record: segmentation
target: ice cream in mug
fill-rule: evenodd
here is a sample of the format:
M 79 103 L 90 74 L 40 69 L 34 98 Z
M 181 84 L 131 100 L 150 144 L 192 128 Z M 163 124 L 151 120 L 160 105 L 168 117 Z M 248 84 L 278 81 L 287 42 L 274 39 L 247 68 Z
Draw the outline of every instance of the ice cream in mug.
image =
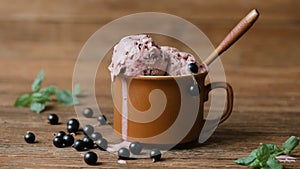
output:
M 210 64 L 233 44 L 253 25 L 259 16 L 258 10 L 253 9 L 237 24 L 217 47 L 202 63 L 195 57 L 189 53 L 181 52 L 175 48 L 155 44 L 150 36 L 142 34 L 124 37 L 114 48 L 112 59 L 109 69 L 111 72 L 111 79 L 116 90 L 113 91 L 114 107 L 114 130 L 121 134 L 123 139 L 129 141 L 136 139 L 152 144 L 170 144 L 185 143 L 197 140 L 204 125 L 208 120 L 203 117 L 204 108 L 204 104 L 208 99 L 209 92 L 214 89 L 219 88 L 226 89 L 227 99 L 226 107 L 221 117 L 217 121 L 217 125 L 223 122 L 231 115 L 233 104 L 233 90 L 230 84 L 223 82 L 212 82 L 205 85 L 205 78 L 208 73 L 207 68 Z M 167 99 L 167 103 L 156 102 L 157 104 L 152 105 L 150 94 L 147 100 L 146 96 L 156 89 L 162 91 Z M 192 123 L 192 127 L 190 127 L 181 140 L 172 140 L 172 137 L 188 123 Z M 147 121 L 144 116 L 152 117 L 151 115 L 157 112 L 155 108 L 161 105 L 165 105 L 164 109 L 160 117 L 152 121 Z M 174 127 L 171 125 L 177 123 L 177 115 L 181 117 L 182 114 L 187 117 L 196 114 L 194 122 L 182 120 Z M 177 128 L 164 137 L 151 140 L 151 137 L 165 134 L 171 128 Z M 140 116 L 143 122 L 133 121 L 130 117 Z M 151 99 L 155 101 L 162 99 L 159 96 Z M 141 113 L 134 110 L 135 106 L 139 109 L 143 110 Z M 177 88 L 190 90 L 182 92 Z M 180 111 L 182 106 L 184 113 L 178 113 Z M 189 108 L 194 106 L 199 110 Z M 190 92 L 195 90 L 197 94 L 191 93 Z M 187 99 L 189 104 L 184 104 Z M 134 105 L 130 101 L 137 103 Z M 177 82 L 181 82 L 179 86 Z
M 229 84 L 225 83 L 218 83 L 205 85 L 205 78 L 207 74 L 207 66 L 201 63 L 200 60 L 189 53 L 181 52 L 177 49 L 172 47 L 156 45 L 149 35 L 140 34 L 125 37 L 116 44 L 113 50 L 112 61 L 109 67 L 113 88 L 112 92 L 114 105 L 114 128 L 117 133 L 121 135 L 122 139 L 128 141 L 138 141 L 151 144 L 173 144 L 191 142 L 197 140 L 201 130 L 206 120 L 203 117 L 203 104 L 207 100 L 209 92 L 215 88 L 223 88 L 227 90 L 227 100 L 229 104 L 221 119 L 222 122 L 230 115 L 232 108 L 232 90 Z M 184 117 L 181 116 L 180 111 L 183 111 Z M 188 123 L 190 127 L 184 127 Z M 159 95 L 158 91 L 164 93 Z M 196 92 L 191 94 L 190 92 Z M 176 128 L 176 130 L 171 129 Z

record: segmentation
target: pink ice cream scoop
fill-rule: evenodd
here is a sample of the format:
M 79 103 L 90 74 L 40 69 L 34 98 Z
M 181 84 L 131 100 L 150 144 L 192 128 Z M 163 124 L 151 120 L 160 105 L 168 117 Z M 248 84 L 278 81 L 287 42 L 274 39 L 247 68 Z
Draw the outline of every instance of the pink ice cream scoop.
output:
M 179 51 L 175 48 L 164 46 L 161 47 L 155 44 L 152 38 L 148 35 L 141 34 L 139 35 L 133 35 L 122 38 L 119 43 L 115 45 L 113 52 L 111 65 L 110 63 L 109 68 L 111 72 L 111 77 L 113 81 L 117 75 L 134 76 L 162 76 L 166 75 L 177 76 L 187 75 L 192 73 L 188 65 L 192 63 L 197 66 L 197 69 L 200 68 L 200 62 L 191 54 Z
M 178 49 L 171 47 L 166 46 L 162 46 L 161 49 L 162 53 L 170 59 L 167 69 L 164 71 L 166 71 L 168 75 L 175 76 L 179 76 L 192 74 L 192 73 L 189 66 L 190 64 L 194 64 L 196 67 L 195 73 L 199 72 L 200 64 L 199 60 L 196 59 L 192 54 L 184 52 L 180 52 Z
M 112 79 L 120 74 L 127 76 L 138 76 L 148 74 L 155 74 L 164 75 L 164 71 L 165 71 L 167 67 L 169 62 L 169 58 L 166 58 L 162 53 L 159 46 L 155 45 L 151 37 L 142 34 L 140 35 L 135 35 L 129 36 L 122 38 L 118 44 L 114 48 L 112 57 L 112 61 L 109 67 L 111 74 Z

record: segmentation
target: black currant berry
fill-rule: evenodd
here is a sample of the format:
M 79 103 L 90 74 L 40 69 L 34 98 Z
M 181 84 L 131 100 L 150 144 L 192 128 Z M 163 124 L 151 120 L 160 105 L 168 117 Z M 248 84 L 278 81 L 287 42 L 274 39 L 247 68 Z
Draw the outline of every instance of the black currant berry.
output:
M 195 84 L 196 85 L 192 85 L 190 86 L 188 91 L 191 96 L 198 96 L 200 93 L 199 86 Z
M 118 150 L 118 154 L 119 158 L 125 160 L 129 158 L 130 156 L 130 152 L 127 148 L 123 147 Z
M 55 136 L 55 137 L 59 137 L 63 138 L 64 134 L 65 135 L 67 134 L 63 131 L 60 131 L 56 133 Z
M 85 148 L 85 143 L 81 140 L 76 140 L 72 146 L 74 148 L 78 151 L 83 151 Z
M 105 115 L 99 115 L 97 119 L 98 121 L 98 123 L 99 121 L 101 125 L 105 125 L 107 123 L 107 119 Z
M 92 152 L 88 152 L 86 153 L 85 153 L 84 157 L 84 161 L 89 165 L 96 165 L 97 163 L 97 161 L 98 157 L 96 153 Z
M 73 135 L 69 134 L 65 134 L 67 135 L 63 136 L 63 140 L 64 144 L 66 147 L 71 146 L 72 146 L 74 142 L 74 138 Z
M 76 126 L 72 125 L 67 125 L 67 131 L 70 133 L 75 133 L 79 130 L 78 129 Z
M 94 133 L 94 127 L 90 125 L 86 125 L 83 127 L 83 131 L 85 135 L 91 136 L 92 133 Z
M 106 139 L 102 138 L 100 140 L 99 138 L 96 142 L 97 147 L 101 150 L 106 151 L 107 147 L 108 147 L 108 143 Z
M 161 159 L 161 153 L 159 149 L 154 149 L 150 151 L 150 157 L 153 161 L 154 162 L 162 160 Z
M 187 65 L 189 66 L 188 67 L 192 73 L 198 73 L 198 67 L 196 63 L 191 63 Z
M 79 121 L 76 119 L 69 119 L 67 123 L 67 125 L 71 125 L 74 129 L 78 130 L 80 125 Z
M 34 133 L 30 132 L 27 132 L 24 136 L 24 140 L 28 143 L 34 143 L 35 141 L 35 137 Z
M 89 149 L 93 149 L 94 147 L 94 141 L 87 136 L 84 136 L 82 140 L 84 143 L 86 148 Z
M 142 144 L 138 142 L 133 142 L 129 145 L 129 149 L 131 153 L 135 155 L 139 155 L 141 153 L 142 149 Z
M 58 124 L 59 119 L 57 115 L 55 114 L 49 114 L 48 116 L 48 120 L 50 124 Z
M 56 137 L 58 136 L 54 137 L 53 142 L 54 146 L 58 148 L 62 148 L 64 145 L 64 141 L 62 137 Z
M 102 137 L 102 136 L 99 132 L 95 132 L 91 134 L 90 138 L 95 141 L 101 139 Z
M 93 114 L 93 110 L 90 108 L 84 108 L 82 113 L 83 113 L 84 116 L 88 118 L 92 118 Z

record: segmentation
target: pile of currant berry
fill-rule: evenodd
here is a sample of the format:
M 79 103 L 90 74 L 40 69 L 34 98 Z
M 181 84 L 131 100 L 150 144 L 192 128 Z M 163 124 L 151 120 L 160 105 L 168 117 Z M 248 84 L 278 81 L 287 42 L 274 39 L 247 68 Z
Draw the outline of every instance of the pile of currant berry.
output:
M 79 129 L 80 125 L 79 120 L 72 118 L 67 121 L 67 132 L 63 131 L 59 131 L 54 134 L 53 145 L 58 148 L 68 147 L 72 147 L 78 151 L 89 151 L 84 154 L 84 161 L 89 165 L 96 165 L 97 163 L 98 157 L 96 153 L 89 150 L 97 148 L 105 152 L 108 146 L 108 141 L 104 138 L 103 138 L 101 133 L 94 131 L 94 127 L 90 125 L 85 125 L 82 129 L 84 136 L 80 139 L 75 140 L 74 136 L 79 133 Z M 118 150 L 118 157 L 123 160 L 130 159 L 130 153 L 138 156 L 141 152 L 143 147 L 141 143 L 137 142 L 132 142 L 128 148 L 123 147 Z M 154 149 L 150 151 L 150 157 L 154 162 L 161 160 L 161 153 L 159 149 Z M 59 124 L 59 117 L 55 114 L 49 114 L 48 119 L 49 123 L 53 125 Z M 35 135 L 31 132 L 27 132 L 24 136 L 25 141 L 28 143 L 35 143 Z M 93 110 L 90 108 L 85 108 L 82 112 L 86 118 L 93 118 Z M 97 119 L 101 125 L 107 124 L 107 120 L 104 115 L 100 115 Z

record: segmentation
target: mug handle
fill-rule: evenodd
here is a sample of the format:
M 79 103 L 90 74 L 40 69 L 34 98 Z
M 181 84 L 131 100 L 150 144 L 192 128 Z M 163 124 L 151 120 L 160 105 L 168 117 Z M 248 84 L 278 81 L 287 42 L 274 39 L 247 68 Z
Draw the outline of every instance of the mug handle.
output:
M 224 121 L 228 119 L 228 118 L 231 114 L 233 107 L 233 90 L 230 84 L 225 82 L 213 82 L 205 86 L 205 95 L 204 102 L 208 100 L 208 95 L 210 91 L 214 89 L 221 88 L 225 89 L 227 94 L 227 105 L 225 110 L 224 113 L 223 113 L 219 123 L 217 124 L 219 125 L 223 123 Z

